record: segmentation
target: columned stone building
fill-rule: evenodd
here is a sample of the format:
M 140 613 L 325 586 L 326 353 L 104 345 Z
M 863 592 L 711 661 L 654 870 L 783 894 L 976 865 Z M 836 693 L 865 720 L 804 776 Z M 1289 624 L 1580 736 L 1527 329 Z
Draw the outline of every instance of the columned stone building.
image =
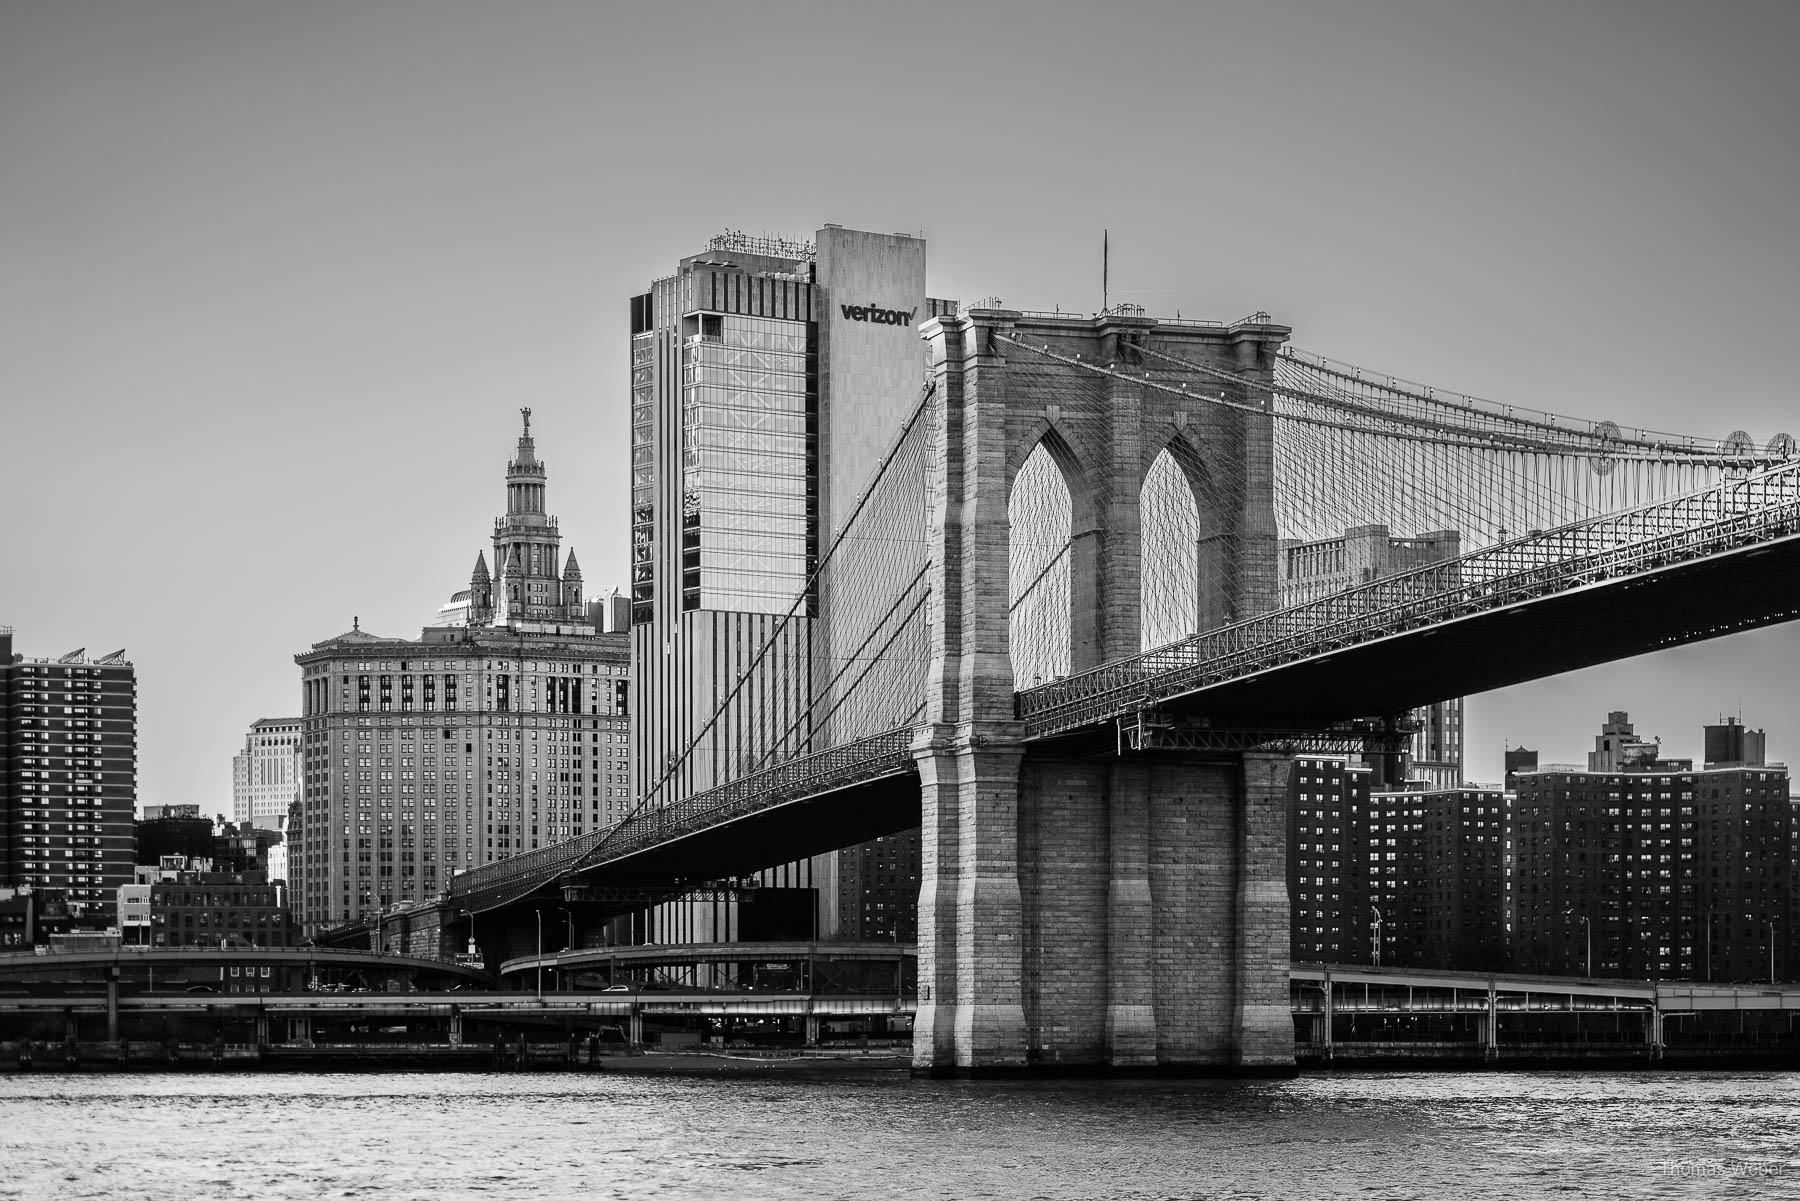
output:
M 630 808 L 629 653 L 626 635 L 602 632 L 583 595 L 581 571 L 572 552 L 562 556 L 558 521 L 545 510 L 546 479 L 525 412 L 524 428 L 506 477 L 507 507 L 491 537 L 495 571 L 479 553 L 467 592 L 454 601 L 461 619 L 428 626 L 418 640 L 382 637 L 359 625 L 295 657 L 302 671 L 303 795 L 288 868 L 296 914 L 307 933 L 376 915 L 385 908 L 435 896 L 455 872 L 559 842 L 621 819 Z
M 254 722 L 246 736 L 244 747 L 233 759 L 233 822 L 252 825 L 279 831 L 285 823 L 289 806 L 297 796 L 302 765 L 300 718 L 263 718 Z

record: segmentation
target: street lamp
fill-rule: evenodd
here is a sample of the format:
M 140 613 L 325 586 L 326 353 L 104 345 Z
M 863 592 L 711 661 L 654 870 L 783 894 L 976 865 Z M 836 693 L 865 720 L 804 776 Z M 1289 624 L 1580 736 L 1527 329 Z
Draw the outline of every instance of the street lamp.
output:
M 534 911 L 537 924 L 537 957 L 535 965 L 536 989 L 537 1000 L 541 1001 L 543 993 L 542 984 L 543 929 L 541 908 Z
M 475 910 L 460 910 L 457 911 L 469 919 L 469 934 L 466 953 L 471 957 L 480 956 L 476 935 Z M 485 970 L 485 960 L 480 964 Z
M 1382 914 L 1378 907 L 1372 905 L 1373 919 L 1371 942 L 1372 966 L 1377 967 L 1381 966 L 1381 930 L 1383 922 Z
M 1775 930 L 1776 924 L 1775 920 L 1771 919 L 1764 922 L 1769 931 L 1769 948 L 1770 980 L 1772 985 L 1776 983 Z
M 572 951 L 575 947 L 575 939 L 573 917 L 572 911 L 566 907 L 559 911 L 567 917 L 567 929 L 566 948 Z

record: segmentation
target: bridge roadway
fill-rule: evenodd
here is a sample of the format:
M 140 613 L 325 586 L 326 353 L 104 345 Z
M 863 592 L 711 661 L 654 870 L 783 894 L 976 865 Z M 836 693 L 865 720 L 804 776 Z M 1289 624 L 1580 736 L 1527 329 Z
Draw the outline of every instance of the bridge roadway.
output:
M 1762 1066 L 1800 1061 L 1800 1042 L 1791 1019 L 1800 1011 L 1800 985 L 1726 985 L 1434 971 L 1299 963 L 1290 968 L 1290 998 L 1299 1060 L 1401 1065 L 1413 1062 L 1548 1063 L 1602 1059 L 1632 1062 L 1672 1059 L 1696 1065 L 1743 1060 Z
M 1501 1012 L 1621 1011 L 1675 1013 L 1776 1011 L 1800 1013 L 1800 984 L 1759 985 L 1630 980 L 1300 963 L 1289 968 L 1297 1013 L 1323 1011 L 1326 981 L 1330 981 L 1335 1012 L 1486 1012 L 1490 997 Z
M 487 987 L 493 978 L 481 968 L 441 960 L 321 947 L 280 948 L 126 947 L 106 950 L 0 954 L 0 990 L 17 983 L 52 983 L 63 980 L 100 982 L 110 980 L 154 986 L 156 973 L 161 970 L 165 985 L 200 986 L 202 982 L 256 979 L 265 991 L 300 990 L 309 982 L 318 983 L 321 972 L 333 984 L 347 977 L 362 977 L 365 983 L 393 981 L 413 986 L 422 981 L 435 983 L 440 990 L 457 987 Z
M 1800 985 L 1764 986 L 1596 979 L 1299 963 L 1288 971 L 1297 1047 L 1303 1059 L 1478 1062 L 1499 1059 L 1660 1058 L 1666 1050 L 1800 1056 L 1791 1018 L 1800 1013 Z M 111 1043 L 118 1043 L 121 1019 L 185 1019 L 253 1033 L 257 1046 L 309 1044 L 329 1031 L 366 1030 L 377 1024 L 409 1024 L 408 1045 L 461 1045 L 472 1021 L 489 1030 L 554 1030 L 562 1037 L 611 1029 L 631 1043 L 644 1042 L 646 1020 L 671 1030 L 723 1019 L 782 1023 L 817 1041 L 821 1022 L 880 1019 L 884 1027 L 910 1020 L 917 1008 L 914 990 L 833 994 L 813 991 L 635 988 L 599 991 L 506 991 L 198 994 L 189 992 L 135 993 L 96 987 L 86 991 L 0 990 L 0 1039 L 16 1055 L 21 1039 L 96 1043 L 101 1019 Z M 819 945 L 797 943 L 603 949 L 579 956 L 589 967 L 609 960 L 651 964 L 790 959 Z M 569 967 L 572 956 L 543 956 L 509 962 L 503 972 L 523 984 L 537 965 Z M 845 948 L 848 957 L 894 957 L 891 945 Z
M 788 963 L 876 963 L 887 965 L 917 959 L 917 944 L 886 941 L 862 942 L 792 941 L 656 944 L 569 949 L 515 958 L 500 965 L 500 979 L 523 979 L 526 974 L 541 970 L 572 974 L 604 968 L 608 974 L 700 965 L 724 965 L 755 962 Z
M 1019 693 L 1016 707 L 1027 740 L 1059 739 L 1094 749 L 1302 747 L 1338 722 L 1379 715 L 1800 617 L 1800 462 L 1700 494 L 1539 534 L 1237 624 Z M 920 821 L 913 729 L 882 733 L 748 775 L 738 781 L 634 816 L 617 826 L 457 875 L 449 883 L 446 906 L 473 913 L 513 904 L 578 873 L 613 885 L 731 877 L 909 828 Z

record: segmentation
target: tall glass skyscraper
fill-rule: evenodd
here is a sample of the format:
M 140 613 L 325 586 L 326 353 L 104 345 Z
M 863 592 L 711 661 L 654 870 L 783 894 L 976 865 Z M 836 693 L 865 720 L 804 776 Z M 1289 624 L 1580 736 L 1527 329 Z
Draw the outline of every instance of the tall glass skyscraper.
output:
M 872 234 L 827 225 L 811 243 L 724 233 L 631 301 L 632 507 L 633 760 L 635 793 L 642 803 L 661 805 L 816 748 L 815 666 L 832 655 L 814 574 L 834 523 L 849 509 L 919 400 L 925 360 L 917 325 L 955 306 L 925 298 L 925 243 L 905 234 Z
M 804 675 L 812 610 L 806 587 L 817 556 L 818 364 L 811 247 L 774 241 L 718 238 L 712 253 L 683 260 L 680 271 L 633 300 L 632 603 L 634 663 L 643 710 L 635 724 L 637 793 L 659 803 L 733 778 L 770 756 L 800 753 L 807 745 L 806 698 L 793 688 L 756 688 L 755 681 L 790 681 Z M 736 685 L 743 666 L 759 655 L 764 667 L 746 687 Z

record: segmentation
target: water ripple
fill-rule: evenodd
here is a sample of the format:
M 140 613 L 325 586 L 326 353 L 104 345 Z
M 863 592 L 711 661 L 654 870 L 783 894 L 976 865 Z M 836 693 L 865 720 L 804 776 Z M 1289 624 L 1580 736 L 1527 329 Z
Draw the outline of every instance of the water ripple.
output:
M 0 1198 L 23 1201 L 254 1197 L 459 1200 L 521 1197 L 630 1199 L 874 1197 L 910 1199 L 965 1197 L 1067 1201 L 1243 1201 L 1270 1198 L 1424 1201 L 1429 1198 L 1800 1197 L 1800 1077 L 1782 1074 L 1539 1074 L 1338 1075 L 1277 1082 L 928 1082 L 894 1074 L 803 1079 L 523 1075 L 25 1075 L 0 1078 Z

